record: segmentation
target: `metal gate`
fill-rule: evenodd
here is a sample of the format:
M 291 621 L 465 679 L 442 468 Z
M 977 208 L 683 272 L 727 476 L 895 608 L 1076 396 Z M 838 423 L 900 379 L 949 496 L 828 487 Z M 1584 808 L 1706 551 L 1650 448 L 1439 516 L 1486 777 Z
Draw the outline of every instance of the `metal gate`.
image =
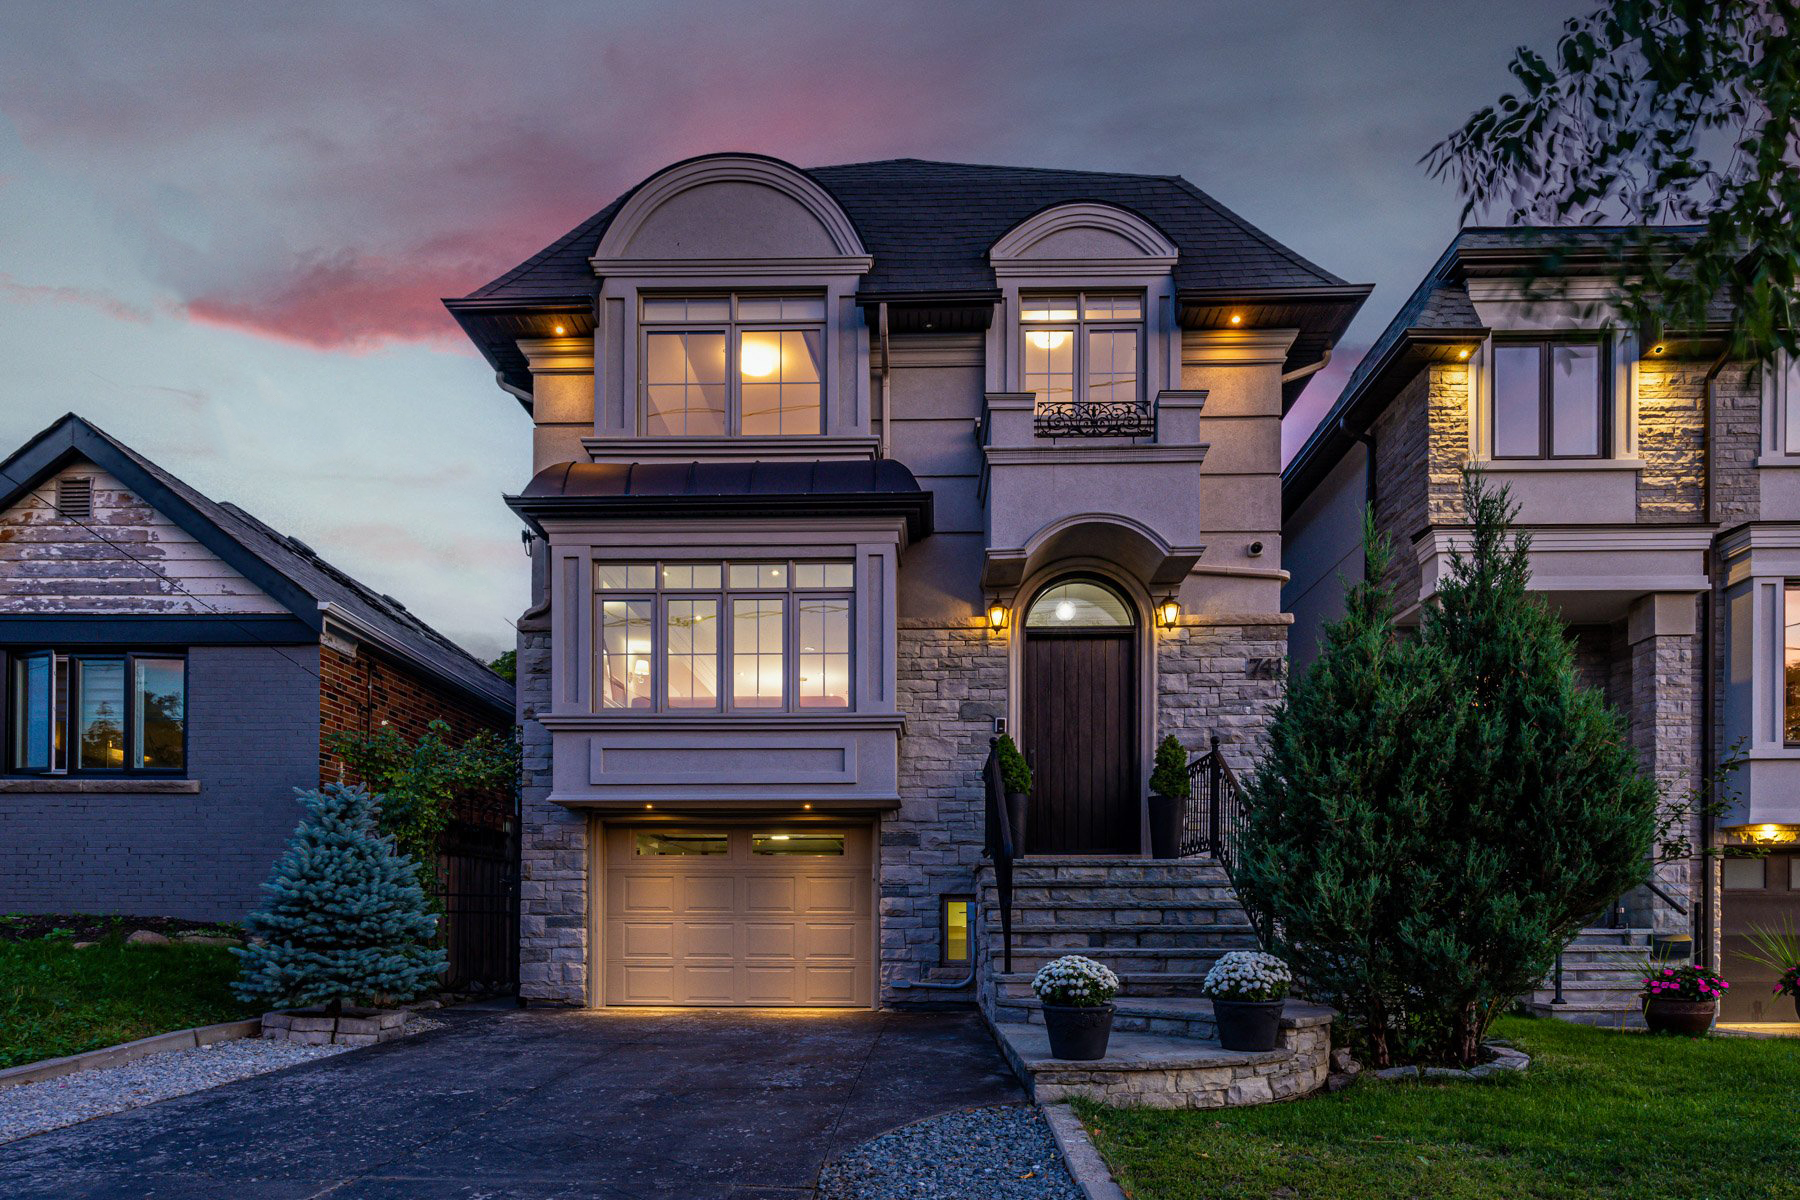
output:
M 438 863 L 440 887 L 437 895 L 444 913 L 439 942 L 448 952 L 448 965 L 443 987 L 453 991 L 480 990 L 502 992 L 515 990 L 518 980 L 518 843 L 515 820 L 508 819 L 500 829 L 453 822 L 443 835 Z

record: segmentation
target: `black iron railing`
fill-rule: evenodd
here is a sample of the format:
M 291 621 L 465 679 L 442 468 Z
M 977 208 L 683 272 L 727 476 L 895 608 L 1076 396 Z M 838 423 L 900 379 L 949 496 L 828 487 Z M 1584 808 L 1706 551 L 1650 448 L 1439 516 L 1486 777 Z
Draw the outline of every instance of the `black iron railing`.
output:
M 1242 825 L 1243 810 L 1240 785 L 1222 753 L 1217 735 L 1211 738 L 1209 750 L 1189 763 L 1190 788 L 1180 852 L 1183 857 L 1207 855 L 1218 859 L 1230 874 L 1235 866 L 1237 834 Z
M 1019 849 L 1014 843 L 996 737 L 990 741 L 990 751 L 983 769 L 985 801 L 985 839 L 984 854 L 993 864 L 998 912 L 1001 924 L 1004 972 L 1012 972 L 1011 954 L 1013 863 Z
M 1140 401 L 1055 401 L 1039 400 L 1035 408 L 1034 431 L 1037 437 L 1152 437 L 1156 432 L 1155 410 L 1151 403 Z

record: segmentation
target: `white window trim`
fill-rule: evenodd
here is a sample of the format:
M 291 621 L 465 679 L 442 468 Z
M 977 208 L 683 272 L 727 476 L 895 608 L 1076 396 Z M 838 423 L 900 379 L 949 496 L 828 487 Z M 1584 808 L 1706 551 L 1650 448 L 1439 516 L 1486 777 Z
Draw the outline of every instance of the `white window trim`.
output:
M 1087 335 L 1090 330 L 1128 330 L 1136 333 L 1138 341 L 1135 370 L 1137 386 L 1135 400 L 1141 406 L 1148 403 L 1149 395 L 1146 386 L 1146 364 L 1149 357 L 1149 314 L 1144 293 L 1141 289 L 1120 290 L 1077 287 L 1068 290 L 1041 292 L 1028 291 L 1021 294 L 1021 318 L 1016 328 L 1022 393 L 1031 390 L 1025 374 L 1025 342 L 1033 331 L 1067 329 L 1073 340 L 1071 355 L 1072 386 L 1071 399 L 1078 407 L 1090 403 L 1089 390 L 1091 381 L 1088 360 Z M 1074 296 L 1075 316 L 1069 321 L 1024 321 L 1023 314 L 1026 304 L 1041 304 L 1047 296 Z M 1121 297 L 1133 297 L 1139 304 L 1139 314 L 1136 318 L 1085 317 L 1085 304 L 1088 298 Z
M 827 368 L 830 333 L 829 299 L 817 290 L 768 292 L 752 289 L 734 289 L 723 292 L 639 291 L 637 327 L 639 374 L 635 381 L 640 435 L 648 439 L 668 439 L 699 442 L 744 438 L 757 442 L 793 439 L 807 439 L 823 436 L 826 427 L 829 384 Z M 748 434 L 743 432 L 743 380 L 739 363 L 741 335 L 747 332 L 817 332 L 820 344 L 819 427 L 808 431 L 785 431 L 775 434 Z M 722 334 L 725 341 L 725 431 L 723 435 L 653 434 L 648 431 L 650 412 L 647 367 L 649 338 L 656 333 Z M 705 295 L 726 300 L 728 315 L 720 321 L 675 321 L 643 318 L 644 304 L 661 299 L 688 298 Z M 820 320 L 744 319 L 737 314 L 740 301 L 768 296 L 818 298 L 825 313 Z
M 660 560 L 644 558 L 595 560 L 596 565 L 654 565 L 656 582 L 652 589 L 602 589 L 590 573 L 593 634 L 589 685 L 593 713 L 605 715 L 630 713 L 639 715 L 761 717 L 777 715 L 846 713 L 858 710 L 858 610 L 853 563 L 846 559 L 788 558 L 772 555 L 759 559 L 748 555 L 726 560 L 673 556 Z M 784 600 L 782 661 L 783 695 L 781 705 L 736 706 L 733 699 L 734 638 L 733 600 L 780 598 Z M 647 602 L 651 605 L 650 707 L 638 709 L 605 706 L 600 703 L 603 632 L 602 605 L 606 601 Z M 668 700 L 667 615 L 669 601 L 702 600 L 715 602 L 718 625 L 716 647 L 715 702 L 710 706 L 672 707 Z M 846 703 L 838 706 L 802 705 L 800 694 L 800 606 L 806 599 L 845 600 L 847 611 Z M 789 584 L 784 588 L 732 588 L 728 580 L 731 566 L 760 562 L 787 562 Z M 663 585 L 661 566 L 690 564 L 721 565 L 721 587 L 704 589 L 672 588 Z M 829 561 L 852 565 L 853 582 L 850 587 L 798 587 L 795 582 L 795 567 Z
M 1637 386 L 1638 340 L 1633 334 L 1601 328 L 1559 327 L 1495 328 L 1468 362 L 1469 457 L 1477 465 L 1497 471 L 1518 470 L 1574 471 L 1602 469 L 1636 469 L 1643 465 L 1637 454 Z M 1496 341 L 1529 340 L 1536 338 L 1590 339 L 1600 346 L 1610 365 L 1607 406 L 1609 444 L 1601 456 L 1592 458 L 1494 458 L 1494 350 Z
M 1800 466 L 1800 407 L 1800 359 L 1778 349 L 1773 358 L 1761 364 L 1762 438 L 1761 456 L 1769 461 L 1758 465 Z

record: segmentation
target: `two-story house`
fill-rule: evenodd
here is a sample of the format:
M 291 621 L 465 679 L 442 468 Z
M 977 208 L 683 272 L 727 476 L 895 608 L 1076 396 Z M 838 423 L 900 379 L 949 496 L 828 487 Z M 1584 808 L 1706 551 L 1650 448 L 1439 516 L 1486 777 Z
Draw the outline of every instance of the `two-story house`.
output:
M 1147 765 L 1163 732 L 1245 766 L 1280 696 L 1289 618 L 1284 614 L 1278 423 L 1367 294 L 1283 247 L 1180 178 L 894 160 L 805 170 L 761 156 L 721 153 L 660 170 L 546 249 L 448 307 L 532 420 L 535 474 L 509 502 L 530 528 L 535 602 L 520 623 L 518 695 L 525 740 L 522 996 L 576 1005 L 880 1005 L 932 993 L 972 998 L 983 927 L 983 765 L 995 734 L 1010 730 L 1036 768 L 1022 871 L 1036 858 L 1076 864 L 1069 888 L 1093 888 L 1031 952 L 1023 913 L 1010 986 L 1058 947 L 1099 947 L 1119 967 L 1192 983 L 1222 948 L 1250 938 L 1233 900 L 1185 899 L 1137 919 L 1217 923 L 1203 938 L 1107 938 L 1124 888 L 1145 880 Z
M 1800 912 L 1800 857 L 1783 851 L 1800 833 L 1800 381 L 1792 363 L 1752 364 L 1731 358 L 1727 323 L 1649 338 L 1616 319 L 1611 230 L 1466 229 L 1456 238 L 1368 353 L 1329 412 L 1285 471 L 1283 497 L 1294 669 L 1315 656 L 1321 624 L 1341 612 L 1344 579 L 1361 577 L 1360 517 L 1367 505 L 1395 550 L 1389 571 L 1405 624 L 1430 604 L 1466 526 L 1459 493 L 1464 465 L 1477 464 L 1491 483 L 1507 486 L 1530 538 L 1533 585 L 1566 621 L 1582 676 L 1625 716 L 1633 745 L 1671 799 L 1702 785 L 1734 751 L 1744 762 L 1730 777 L 1733 811 L 1688 830 L 1695 849 L 1723 848 L 1723 861 L 1700 854 L 1657 868 L 1653 886 L 1632 895 L 1566 952 L 1561 1003 L 1553 1004 L 1554 981 L 1536 998 L 1540 1010 L 1606 1021 L 1637 1008 L 1632 956 L 1660 934 L 1691 934 L 1699 955 L 1736 982 L 1726 1016 L 1767 1019 L 1769 988 L 1738 952 L 1745 929 Z M 1552 251 L 1556 277 L 1533 284 Z

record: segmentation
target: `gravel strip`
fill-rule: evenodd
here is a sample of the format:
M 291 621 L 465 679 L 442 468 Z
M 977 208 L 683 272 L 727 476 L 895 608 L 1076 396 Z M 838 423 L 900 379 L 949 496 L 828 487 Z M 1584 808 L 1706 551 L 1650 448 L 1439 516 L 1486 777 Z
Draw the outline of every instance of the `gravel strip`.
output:
M 9 1141 L 350 1050 L 345 1046 L 302 1046 L 258 1039 L 242 1039 L 155 1054 L 118 1066 L 90 1070 L 0 1090 L 0 1144 Z
M 1082 1200 L 1081 1193 L 1070 1179 L 1042 1113 L 1030 1106 L 994 1106 L 944 1114 L 894 1130 L 861 1145 L 829 1164 L 821 1176 L 818 1200 Z

